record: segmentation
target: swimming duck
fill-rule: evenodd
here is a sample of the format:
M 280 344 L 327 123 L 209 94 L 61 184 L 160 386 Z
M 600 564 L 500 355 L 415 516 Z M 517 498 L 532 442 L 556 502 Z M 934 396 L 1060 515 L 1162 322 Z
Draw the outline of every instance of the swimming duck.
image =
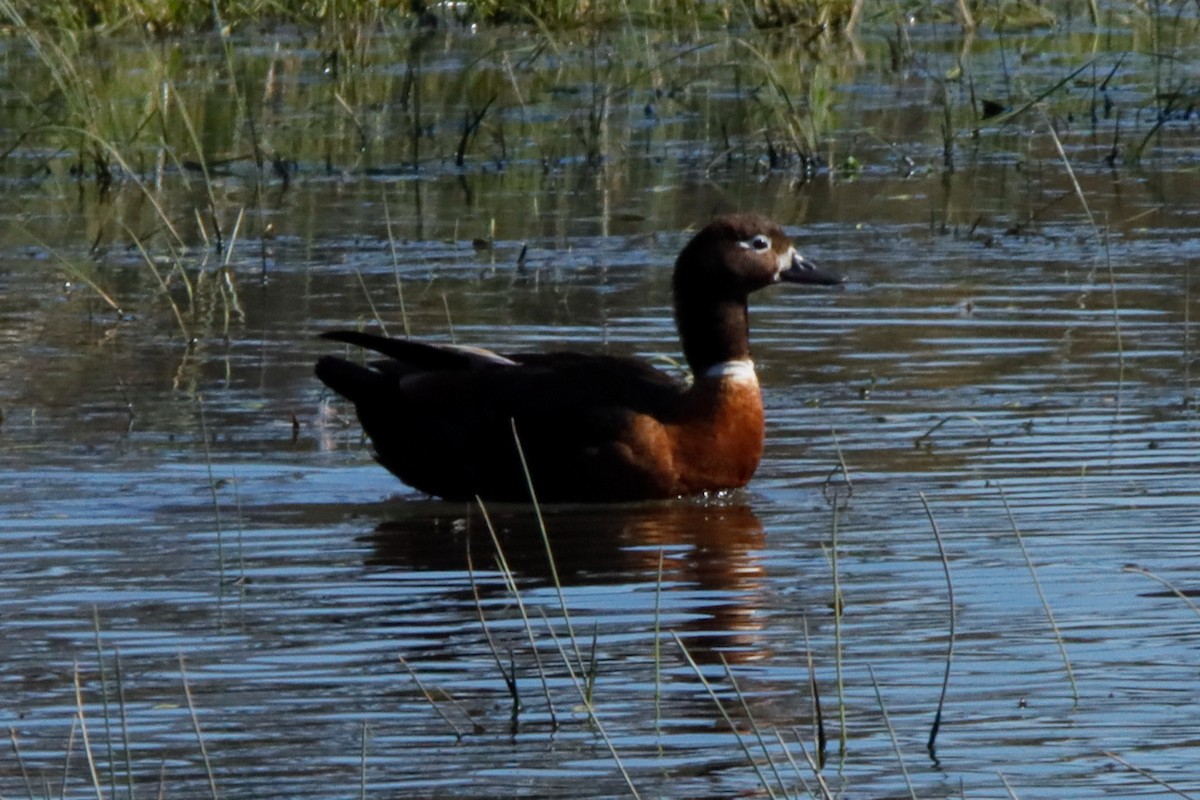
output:
M 843 280 L 802 257 L 778 224 L 756 214 L 734 214 L 716 217 L 689 241 L 677 258 L 673 275 L 674 316 L 692 378 L 690 385 L 633 358 L 567 352 L 502 354 L 476 347 L 427 343 L 354 331 L 328 331 L 321 336 L 378 353 L 385 358 L 361 364 L 331 355 L 319 359 L 315 374 L 330 389 L 353 402 L 380 464 L 407 484 L 427 494 L 447 498 L 528 502 L 531 486 L 541 502 L 611 502 L 676 497 L 745 486 L 757 469 L 764 447 L 764 416 L 759 384 L 749 350 L 747 299 L 750 293 L 779 282 L 832 285 Z

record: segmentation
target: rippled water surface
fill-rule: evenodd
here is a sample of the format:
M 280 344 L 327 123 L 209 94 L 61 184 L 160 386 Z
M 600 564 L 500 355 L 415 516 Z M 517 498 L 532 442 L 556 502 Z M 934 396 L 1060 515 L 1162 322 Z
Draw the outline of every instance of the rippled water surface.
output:
M 1200 434 L 1193 381 L 1200 258 L 1196 45 L 1175 43 L 1169 74 L 1137 27 L 957 38 L 934 24 L 909 30 L 912 59 L 896 65 L 887 30 L 817 59 L 798 51 L 809 162 L 765 144 L 788 139 L 744 43 L 780 48 L 778 38 L 580 39 L 549 49 L 529 32 L 382 34 L 366 45 L 354 86 L 331 83 L 328 47 L 285 33 L 238 42 L 235 68 L 258 133 L 249 133 L 226 86 L 196 76 L 225 69 L 220 47 L 204 40 L 155 54 L 138 44 L 97 53 L 96 73 L 139 81 L 165 63 L 214 168 L 208 184 L 183 164 L 196 153 L 150 148 L 107 191 L 73 153 L 19 143 L 4 159 L 0 267 L 0 554 L 0 722 L 13 733 L 0 760 L 0 795 L 198 797 L 661 797 L 804 796 L 897 797 L 1161 797 L 1200 792 L 1197 560 L 1200 555 Z M 752 486 L 726 497 L 611 508 L 545 508 L 553 568 L 531 509 L 436 502 L 407 489 L 373 463 L 349 407 L 321 390 L 310 365 L 338 347 L 314 338 L 324 328 L 386 323 L 390 332 L 513 349 L 559 346 L 644 357 L 675 371 L 680 357 L 669 309 L 669 266 L 693 226 L 728 208 L 758 209 L 782 221 L 809 257 L 850 277 L 843 291 L 768 290 L 752 302 L 753 347 L 767 403 L 768 449 Z M 1083 72 L 1014 120 L 978 120 L 971 93 L 1018 108 L 1084 66 Z M 6 104 L 18 108 L 18 76 L 44 68 L 16 39 L 5 43 Z M 242 149 L 259 135 L 282 166 L 260 184 Z M 495 93 L 481 130 L 455 164 L 463 124 Z M 953 633 L 953 656 L 936 749 L 927 749 Z M 3 134 L 9 143 L 37 125 L 15 114 Z M 951 114 L 953 170 L 943 160 L 943 114 Z

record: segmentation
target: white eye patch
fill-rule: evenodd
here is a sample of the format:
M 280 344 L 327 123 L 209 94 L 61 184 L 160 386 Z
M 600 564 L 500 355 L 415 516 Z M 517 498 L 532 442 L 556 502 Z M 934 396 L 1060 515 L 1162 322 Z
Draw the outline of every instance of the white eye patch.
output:
M 760 253 L 765 252 L 771 248 L 771 241 L 769 237 L 763 234 L 758 234 L 747 240 L 738 241 L 739 246 L 745 249 L 750 249 Z

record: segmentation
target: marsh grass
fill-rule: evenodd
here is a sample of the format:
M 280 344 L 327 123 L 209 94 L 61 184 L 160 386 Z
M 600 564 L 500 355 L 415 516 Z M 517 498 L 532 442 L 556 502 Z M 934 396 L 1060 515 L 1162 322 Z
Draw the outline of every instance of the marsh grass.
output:
M 514 573 L 486 506 L 477 501 L 491 540 L 493 560 L 522 625 L 525 653 L 510 645 L 504 655 L 490 629 L 492 625 L 479 592 L 475 567 L 468 551 L 468 569 L 482 633 L 493 662 L 512 699 L 512 727 L 516 732 L 525 709 L 518 687 L 519 663 L 532 663 L 556 732 L 562 725 L 554 711 L 556 678 L 566 676 L 584 713 L 589 728 L 607 749 L 632 798 L 642 796 L 634 774 L 627 770 L 619 734 L 611 732 L 602 700 L 597 697 L 596 676 L 604 671 L 598 651 L 598 624 L 593 624 L 587 660 L 581 656 L 586 647 L 576 629 L 550 544 L 551 535 L 536 496 L 536 488 L 529 484 L 536 535 L 543 543 L 550 582 L 558 601 L 552 609 L 538 608 L 544 625 L 534 626 L 532 608 L 525 602 L 518 576 Z M 686 665 L 729 732 L 745 766 L 752 772 L 763 794 L 771 798 L 796 797 L 798 788 L 808 797 L 832 798 L 839 795 L 827 782 L 824 764 L 825 736 L 812 643 L 804 635 L 813 719 L 814 752 L 809 751 L 800 732 L 759 723 L 732 663 L 719 656 L 720 674 L 712 674 L 700 665 L 679 632 L 661 624 L 661 603 L 664 553 L 659 550 L 654 597 L 651 668 L 656 721 L 662 718 L 660 703 L 664 667 L 673 663 Z M 918 796 L 904 762 L 903 749 L 870 664 L 865 665 L 878 707 L 909 796 Z M 421 694 L 460 742 L 467 735 L 487 735 L 485 723 L 473 721 L 473 730 L 467 734 L 440 709 L 440 702 L 418 677 L 413 666 L 400 659 Z M 843 758 L 849 754 L 848 696 L 842 671 L 842 636 L 835 627 L 834 644 L 841 718 Z M 547 636 L 560 659 L 561 671 L 557 673 L 538 656 L 540 635 Z M 937 541 L 950 592 L 951 607 L 954 601 L 945 552 L 930 508 L 922 495 Z M 950 625 L 950 651 L 946 658 L 946 676 L 936 714 L 940 720 L 949 675 L 954 631 L 953 614 Z M 835 575 L 835 626 L 843 605 L 837 585 L 836 555 L 830 563 Z M 843 502 L 837 501 L 830 550 L 838 551 L 836 512 L 843 510 Z M 675 643 L 674 658 L 659 645 L 666 636 Z M 931 755 L 937 722 L 928 742 Z M 839 455 L 840 469 L 847 470 L 843 458 Z M 513 439 L 520 446 L 516 430 Z
M 740 729 L 711 683 L 677 634 L 672 634 L 677 646 L 698 680 L 710 698 L 714 706 L 734 735 L 745 759 L 751 766 L 757 776 L 762 789 L 772 798 L 777 798 L 778 796 L 761 763 L 751 751 Z M 774 762 L 768 758 L 767 763 L 777 778 Z M 735 686 L 735 693 L 739 700 L 743 699 Z M 728 673 L 728 665 L 722 661 Z M 762 738 L 756 736 L 761 744 Z
M 364 181 L 398 175 L 459 176 L 469 206 L 472 176 L 491 170 L 534 193 L 562 169 L 592 171 L 601 184 L 622 182 L 643 165 L 689 159 L 709 177 L 747 170 L 786 177 L 797 187 L 819 175 L 851 180 L 878 166 L 859 158 L 853 138 L 878 134 L 845 130 L 841 89 L 873 56 L 849 30 L 860 24 L 895 25 L 893 71 L 916 69 L 942 85 L 940 106 L 929 118 L 940 134 L 945 171 L 963 170 L 962 142 L 1018 126 L 1028 111 L 1047 105 L 1050 114 L 1096 118 L 1097 98 L 1123 77 L 1119 62 L 1105 68 L 1085 93 L 1075 87 L 1095 59 L 1065 69 L 1055 81 L 1028 82 L 1014 61 L 1001 113 L 981 118 L 974 82 L 972 35 L 964 38 L 954 68 L 941 72 L 933 55 L 908 38 L 909 21 L 862 3 L 810 8 L 799 2 L 744 2 L 714 14 L 715 5 L 656 0 L 587 3 L 467 4 L 464 13 L 484 21 L 515 14 L 536 33 L 518 43 L 469 35 L 454 21 L 413 29 L 407 12 L 372 2 L 331 4 L 308 35 L 321 57 L 320 76 L 311 77 L 285 37 L 266 48 L 256 34 L 239 34 L 238 21 L 282 8 L 253 3 L 203 4 L 202 16 L 220 15 L 200 45 L 213 55 L 198 65 L 181 62 L 176 42 L 130 27 L 122 45 L 99 41 L 93 30 L 120 27 L 151 13 L 153 4 L 97 4 L 90 24 L 47 24 L 67 7 L 0 0 L 0 14 L 41 65 L 44 76 L 29 83 L 8 131 L 7 162 L 33 151 L 52 180 L 88 191 L 96 205 L 86 247 L 95 260 L 129 246 L 141 257 L 154 294 L 169 311 L 184 342 L 227 331 L 240 317 L 236 272 L 255 260 L 265 280 L 273 226 L 290 222 L 268 210 L 302 193 L 305 176 L 330 175 Z M 1140 125 L 1118 111 L 1111 138 L 1130 164 L 1147 157 L 1188 103 L 1185 77 L 1168 57 L 1156 68 L 1153 122 Z M 1139 38 L 1169 54 L 1183 48 L 1192 20 L 1157 5 L 1132 18 Z M 63 269 L 88 286 L 113 310 L 139 310 L 143 298 L 117 295 L 97 271 L 63 250 Z M 792 14 L 812 23 L 765 33 L 753 25 Z M 221 310 L 212 331 L 197 293 L 203 289 Z M 893 146 L 912 165 L 922 162 L 908 142 Z M 458 219 L 462 209 L 428 208 L 424 214 Z M 681 142 L 698 130 L 705 140 L 681 155 Z M 463 46 L 463 57 L 447 69 L 444 53 Z M 580 29 L 578 21 L 612 17 L 611 24 Z M 317 6 L 300 2 L 292 11 L 300 21 Z M 968 4 L 963 15 L 984 18 L 991 10 Z M 395 227 L 390 207 L 384 207 L 389 238 Z M 53 241 L 31 226 L 31 241 Z M 238 236 L 247 252 L 233 256 Z
M 710 21 L 728 20 L 733 15 L 747 16 L 766 28 L 801 23 L 833 25 L 850 15 L 854 5 L 846 0 L 746 0 L 725 5 L 688 0 L 474 0 L 464 3 L 415 2 L 400 3 L 383 0 L 340 0 L 336 4 L 314 0 L 223 0 L 219 3 L 167 3 L 150 0 L 91 0 L 87 2 L 17 0 L 11 4 L 37 24 L 50 24 L 74 30 L 92 29 L 110 31 L 137 26 L 160 35 L 270 21 L 313 25 L 324 24 L 341 26 L 372 23 L 389 18 L 422 25 L 449 24 L 473 21 L 492 23 L 533 23 L 558 28 L 636 21 L 642 23 L 675 24 L 702 19 Z
M 465 733 L 442 709 L 437 699 L 425 685 L 410 664 L 402 656 L 397 656 L 399 662 L 429 705 L 454 733 L 456 741 L 461 741 Z M 364 722 L 364 757 L 365 759 L 366 735 Z M 461 704 L 453 703 L 458 708 L 462 710 Z M 502 665 L 498 661 L 497 666 L 503 671 Z M 509 677 L 505 674 L 506 683 L 509 683 Z M 476 733 L 481 729 L 476 724 Z M 486 631 L 486 620 L 482 620 L 484 625 Z
M 117 76 L 95 65 L 87 33 L 35 28 L 12 2 L 1 0 L 0 10 L 49 75 L 49 92 L 34 82 L 25 97 L 28 112 L 17 139 L 56 154 L 74 154 L 66 180 L 74 181 L 82 193 L 88 181 L 97 202 L 98 226 L 87 246 L 91 264 L 47 244 L 31 226 L 24 236 L 54 255 L 65 272 L 88 287 L 121 318 L 139 305 L 132 298 L 120 297 L 105 287 L 100 268 L 111 242 L 125 243 L 138 253 L 171 312 L 184 342 L 211 331 L 206 322 L 221 320 L 218 332 L 228 337 L 231 323 L 244 319 L 230 260 L 244 215 L 242 208 L 219 210 L 205 158 L 198 159 L 205 204 L 192 210 L 203 240 L 224 258 L 211 268 L 207 251 L 197 254 L 189 246 L 180 230 L 188 215 L 176 212 L 162 193 L 165 172 L 170 166 L 183 167 L 182 147 L 202 154 L 200 136 L 171 76 L 169 56 L 146 42 L 141 50 L 150 69 L 135 72 L 136 78 Z M 60 163 L 55 156 L 43 156 L 42 169 L 54 176 Z M 220 216 L 228 212 L 234 222 L 232 234 L 224 233 Z M 175 146 L 170 145 L 172 124 L 184 133 Z M 223 306 L 217 318 L 208 313 L 213 305 Z M 177 173 L 186 179 L 187 168 Z
M 839 529 L 840 516 L 849 506 L 849 501 L 854 492 L 850 473 L 835 430 L 831 431 L 832 437 L 838 461 L 826 478 L 822 490 L 831 512 L 829 542 L 825 551 L 829 564 L 831 579 L 831 604 L 834 630 L 833 637 L 835 681 L 837 691 L 839 751 L 844 757 L 848 744 L 848 725 L 843 636 L 843 615 L 845 607 L 841 584 Z M 817 688 L 811 662 L 809 666 L 814 712 L 817 717 L 819 753 L 824 754 L 824 724 L 819 709 Z M 834 476 L 840 473 L 842 480 L 841 486 L 833 482 Z M 845 491 L 844 496 L 838 492 L 842 487 Z
M 199 750 L 212 800 L 219 800 L 219 793 L 216 779 L 208 753 L 208 749 L 200 723 L 195 702 L 187 676 L 186 662 L 182 653 L 179 657 L 179 668 L 186 705 Z
M 99 799 L 135 798 L 135 779 L 137 771 L 126 691 L 126 676 L 120 648 L 115 646 L 108 653 L 104 645 L 99 610 L 93 607 L 92 614 L 96 664 L 94 681 L 76 658 L 71 669 L 71 691 L 73 711 L 59 771 L 49 765 L 39 768 L 40 786 L 36 784 L 22 749 L 16 726 L 8 729 L 14 762 L 29 800 L 40 797 L 72 796 L 71 789 L 78 781 L 78 768 L 74 765 L 77 748 L 82 751 L 84 762 L 84 789 Z M 218 794 L 215 775 L 208 757 L 206 740 L 200 727 L 197 710 L 188 680 L 184 658 L 180 656 L 178 663 L 182 689 L 204 770 L 209 796 L 217 800 Z M 88 699 L 91 692 L 98 692 L 100 718 L 97 725 L 91 718 L 95 705 Z M 165 765 L 158 778 L 158 796 L 166 796 Z
M 640 731 L 630 730 L 628 705 L 637 701 L 626 692 L 613 694 L 595 679 L 622 670 L 622 683 L 640 683 L 636 670 L 646 668 L 657 700 L 664 674 L 671 674 L 672 693 L 683 691 L 707 697 L 715 717 L 728 733 L 724 763 L 741 765 L 767 798 L 838 797 L 843 793 L 830 782 L 840 780 L 839 769 L 826 768 L 815 653 L 845 645 L 839 639 L 814 644 L 804 637 L 809 684 L 796 686 L 796 698 L 809 693 L 814 718 L 811 750 L 797 724 L 759 721 L 751 693 L 743 688 L 743 676 L 755 676 L 756 665 L 744 672 L 724 658 L 702 667 L 682 633 L 661 621 L 662 562 L 655 572 L 654 623 L 643 646 L 653 657 L 614 665 L 604 660 L 596 629 L 581 635 L 564 586 L 555 587 L 557 599 L 536 607 L 525 601 L 522 578 L 513 571 L 487 509 L 480 503 L 492 543 L 492 560 L 503 584 L 507 605 L 521 622 L 521 634 L 512 638 L 510 625 L 501 624 L 512 640 L 504 646 L 492 632 L 496 612 L 487 613 L 474 564 L 467 563 L 481 630 L 496 668 L 513 699 L 509 730 L 497 733 L 490 721 L 438 686 L 421 678 L 422 665 L 400 656 L 398 662 L 420 696 L 459 746 L 472 737 L 530 738 L 533 731 L 517 684 L 537 679 L 552 723 L 545 735 L 552 739 L 572 730 L 589 732 L 609 754 L 631 798 L 646 794 L 640 783 L 655 774 Z M 81 749 L 87 783 L 99 798 L 133 795 L 133 776 L 141 765 L 134 761 L 122 653 L 104 648 L 99 614 L 93 609 L 97 676 L 91 687 L 78 663 L 72 675 L 75 711 L 64 758 L 63 780 L 73 779 L 72 754 Z M 214 799 L 224 795 L 184 658 L 179 656 L 178 673 L 204 791 Z M 895 773 L 907 796 L 918 796 L 905 762 L 906 742 L 915 741 L 916 733 L 896 726 L 871 663 L 860 664 L 875 695 L 879 730 L 886 734 L 896 761 Z M 369 741 L 373 729 L 391 735 L 384 720 L 370 729 L 364 721 L 360 729 L 358 781 L 360 797 L 367 787 Z M 9 729 L 12 750 L 29 798 L 38 796 L 15 730 Z M 843 765 L 871 724 L 864 720 L 864 707 L 853 708 L 854 734 L 844 738 Z M 942 538 L 927 500 L 922 496 L 946 575 L 951 609 L 955 599 Z M 842 705 L 863 704 L 861 671 L 850 686 L 838 686 Z M 563 691 L 573 694 L 574 714 L 561 714 L 554 709 L 564 703 Z M 543 516 L 528 533 L 549 539 L 548 520 Z M 1113 760 L 1157 783 L 1167 784 L 1113 754 Z M 669 736 L 657 736 L 659 757 L 672 749 Z M 89 691 L 99 695 L 100 723 L 88 702 Z M 545 651 L 558 653 L 557 666 L 538 655 Z M 1186 595 L 1155 576 L 1150 576 L 1186 600 Z M 946 653 L 945 667 L 948 680 L 952 652 Z M 950 648 L 954 640 L 954 616 L 950 618 Z M 659 648 L 660 640 L 673 642 L 675 648 Z M 627 766 L 636 753 L 637 770 Z M 906 726 L 920 724 L 909 714 Z M 929 738 L 930 757 L 936 729 Z M 165 777 L 160 777 L 160 791 L 165 791 Z
M 547 674 L 537 646 L 535 633 L 515 579 L 506 559 L 494 526 L 481 499 L 477 498 L 477 503 L 484 517 L 485 523 L 492 541 L 497 562 L 505 581 L 508 590 L 517 603 L 519 613 L 535 664 L 537 675 L 541 685 L 552 727 L 557 728 L 559 724 L 558 717 L 550 690 Z M 520 710 L 519 697 L 516 691 L 515 674 L 507 678 L 514 701 L 514 715 Z M 478 595 L 476 591 L 477 607 L 481 622 L 486 627 L 482 606 L 478 602 Z M 499 667 L 500 662 L 492 644 L 494 659 Z M 552 556 L 547 552 L 548 557 L 552 562 Z M 564 619 L 566 619 L 564 606 Z
M 844 600 L 841 587 L 841 572 L 839 566 L 839 518 L 842 508 L 836 502 L 832 505 L 830 528 L 830 541 L 827 552 L 829 560 L 831 577 L 831 606 L 833 610 L 834 634 L 834 662 L 838 704 L 839 742 L 839 752 L 844 755 L 848 746 L 849 727 L 848 720 L 843 637 L 843 624 Z

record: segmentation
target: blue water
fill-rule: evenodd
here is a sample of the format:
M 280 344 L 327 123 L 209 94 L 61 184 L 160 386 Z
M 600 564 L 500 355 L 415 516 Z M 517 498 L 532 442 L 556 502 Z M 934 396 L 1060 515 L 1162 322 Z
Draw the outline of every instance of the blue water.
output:
M 275 238 L 243 240 L 232 253 L 233 289 L 198 283 L 187 339 L 137 253 L 114 245 L 100 258 L 58 215 L 72 194 L 66 179 L 14 180 L 5 219 L 27 212 L 60 232 L 56 246 L 130 306 L 121 318 L 40 248 L 8 241 L 0 258 L 0 405 L 0 545 L 5 567 L 0 589 L 0 723 L 14 732 L 0 767 L 0 795 L 126 796 L 128 772 L 138 796 L 211 797 L 210 775 L 220 797 L 486 797 L 645 797 L 816 796 L 813 675 L 828 742 L 820 775 L 835 794 L 999 797 L 1043 798 L 1156 797 L 1200 790 L 1194 718 L 1200 617 L 1170 586 L 1193 598 L 1200 538 L 1199 437 L 1194 385 L 1199 206 L 1186 154 L 1113 170 L 1091 154 L 1097 136 L 1066 142 L 1100 232 L 1088 222 L 1041 122 L 984 133 L 977 152 L 962 135 L 959 170 L 943 183 L 937 161 L 940 113 L 927 75 L 887 76 L 876 40 L 864 67 L 838 84 L 835 104 L 845 121 L 825 143 L 836 150 L 891 121 L 890 140 L 855 144 L 869 166 L 851 179 L 826 170 L 810 185 L 757 171 L 753 158 L 700 180 L 704 139 L 669 138 L 669 165 L 631 150 L 599 172 L 583 166 L 429 169 L 427 175 L 375 176 L 347 160 L 343 179 L 302 163 L 302 179 L 271 200 Z M 321 391 L 310 365 L 331 347 L 314 333 L 383 318 L 391 331 L 511 349 L 554 345 L 641 356 L 671 370 L 680 358 L 669 310 L 669 266 L 692 225 L 721 203 L 752 206 L 781 218 L 810 257 L 851 277 L 841 292 L 765 292 L 752 306 L 753 343 L 768 410 L 767 454 L 750 489 L 725 497 L 628 507 L 545 509 L 559 591 L 535 518 L 524 508 L 487 508 L 512 577 L 507 583 L 481 508 L 423 499 L 374 465 L 349 408 Z M 981 37 L 977 81 L 998 82 L 997 37 Z M 1160 154 L 1195 144 L 1196 124 L 1185 119 L 1166 128 Z M 934 754 L 926 750 L 954 628 L 953 658 Z M 1146 72 L 1130 72 L 1124 104 L 1149 108 Z M 1028 81 L 1062 77 L 1061 62 L 1029 59 Z M 216 268 L 200 242 L 185 259 L 192 278 Z M 529 103 L 556 113 L 581 97 L 558 92 Z M 392 255 L 380 200 L 385 195 L 399 234 Z M 225 179 L 232 209 L 251 192 L 237 177 Z M 896 170 L 896 150 L 919 155 L 916 175 Z M 1055 99 L 1069 110 L 1086 109 L 1085 93 Z M 97 221 L 110 206 L 83 204 L 80 216 Z M 314 69 L 315 54 L 296 48 L 296 63 Z M 715 77 L 711 98 L 737 95 Z M 184 206 L 184 192 L 168 180 L 167 197 Z M 170 296 L 187 311 L 181 282 Z

